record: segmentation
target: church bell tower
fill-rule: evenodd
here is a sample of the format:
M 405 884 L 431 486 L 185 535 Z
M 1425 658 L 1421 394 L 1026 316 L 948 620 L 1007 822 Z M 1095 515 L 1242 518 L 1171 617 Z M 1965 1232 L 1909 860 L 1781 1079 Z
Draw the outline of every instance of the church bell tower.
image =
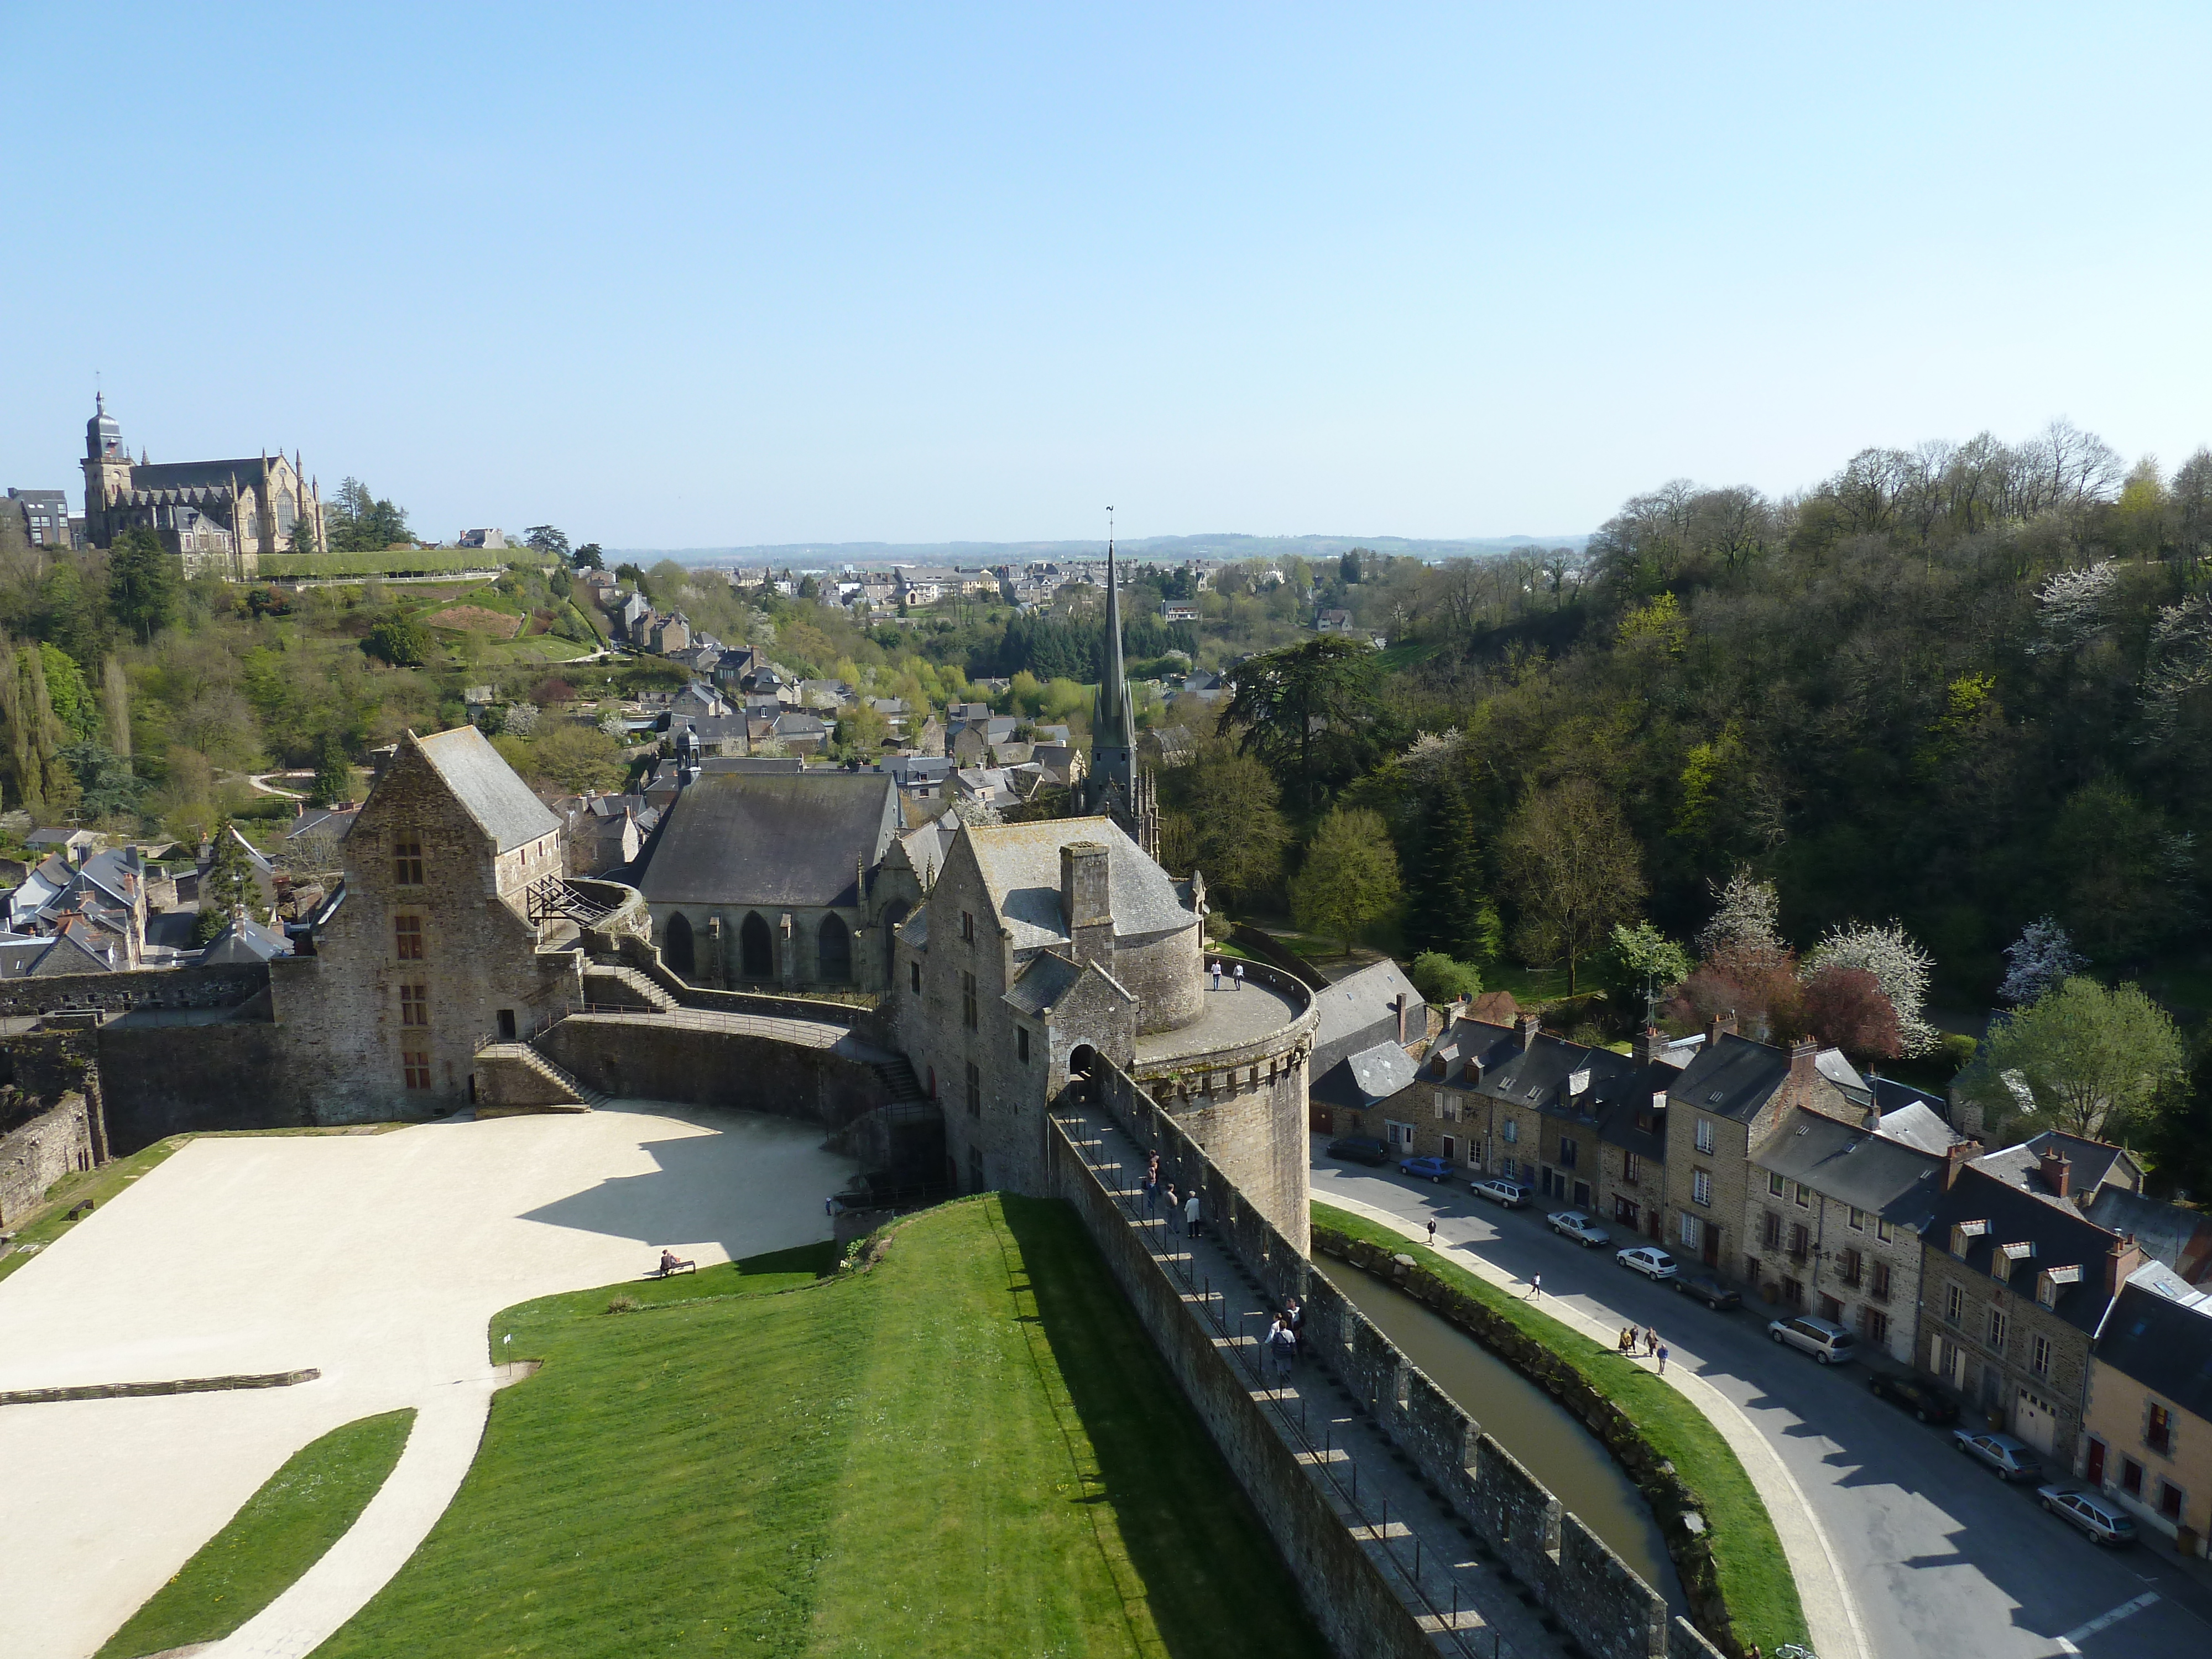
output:
M 1107 584 L 1105 659 L 1092 715 L 1092 760 L 1084 789 L 1086 811 L 1109 815 L 1156 860 L 1158 856 L 1158 813 L 1152 775 L 1138 767 L 1131 695 L 1123 653 L 1118 578 L 1113 537 L 1109 534 Z
M 132 486 L 132 465 L 127 451 L 121 444 L 118 423 L 104 409 L 104 393 L 96 393 L 96 413 L 87 423 L 87 449 L 84 461 L 86 538 L 90 545 L 105 548 L 114 539 L 107 513 L 108 503 L 130 491 Z

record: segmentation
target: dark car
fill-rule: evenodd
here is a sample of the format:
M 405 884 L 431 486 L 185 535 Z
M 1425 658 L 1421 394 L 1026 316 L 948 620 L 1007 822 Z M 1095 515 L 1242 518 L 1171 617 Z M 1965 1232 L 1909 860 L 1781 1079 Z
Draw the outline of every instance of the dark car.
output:
M 1959 1410 L 1955 1402 L 1930 1384 L 1913 1377 L 1876 1372 L 1869 1377 L 1869 1391 L 1878 1397 L 1887 1400 L 1912 1413 L 1923 1423 L 1946 1425 L 1956 1422 Z
M 1344 1161 L 1381 1166 L 1391 1161 L 1389 1152 L 1382 1141 L 1370 1137 L 1345 1136 L 1331 1141 L 1327 1149 L 1328 1156 Z
M 1401 1173 L 1413 1177 L 1427 1179 L 1439 1184 L 1449 1178 L 1453 1172 L 1452 1166 L 1442 1158 L 1432 1156 L 1417 1156 L 1402 1160 L 1400 1164 Z
M 1700 1301 L 1717 1310 L 1727 1310 L 1741 1307 L 1741 1297 L 1736 1291 L 1725 1285 L 1709 1273 L 1689 1277 L 1677 1277 L 1673 1282 L 1676 1291 Z

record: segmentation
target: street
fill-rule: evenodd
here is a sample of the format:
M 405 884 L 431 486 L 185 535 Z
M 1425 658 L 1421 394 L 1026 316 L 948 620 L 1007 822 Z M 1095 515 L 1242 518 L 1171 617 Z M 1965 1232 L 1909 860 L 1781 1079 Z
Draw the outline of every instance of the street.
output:
M 1770 1340 L 1756 1300 L 1737 1311 L 1717 1312 L 1618 1266 L 1611 1247 L 1584 1249 L 1547 1228 L 1543 1204 L 1508 1212 L 1472 1195 L 1462 1180 L 1437 1184 L 1328 1159 L 1315 1139 L 1311 1194 L 1320 1203 L 1344 1195 L 1422 1224 L 1435 1218 L 1439 1241 L 1466 1247 L 1521 1279 L 1540 1272 L 1545 1293 L 1613 1325 L 1656 1326 L 1672 1351 L 1672 1364 L 1692 1368 L 1741 1408 L 1778 1451 L 1826 1530 L 1850 1584 L 1870 1653 L 1882 1659 L 2038 1659 L 2073 1651 L 2108 1659 L 2197 1659 L 2212 1651 L 2212 1578 L 2180 1565 L 2162 1537 L 2120 1552 L 2101 1549 L 2038 1505 L 2033 1485 L 2012 1488 L 1952 1450 L 1949 1429 L 1927 1426 L 1867 1390 L 1867 1372 L 1856 1364 L 1828 1368 Z

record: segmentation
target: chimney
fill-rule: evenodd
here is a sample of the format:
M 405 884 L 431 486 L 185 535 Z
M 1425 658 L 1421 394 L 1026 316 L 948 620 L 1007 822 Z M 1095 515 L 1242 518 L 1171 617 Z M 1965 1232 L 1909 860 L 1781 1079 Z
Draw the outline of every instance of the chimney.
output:
M 1401 991 L 1393 1002 L 1396 1018 L 1396 1041 L 1401 1046 L 1407 1042 L 1407 996 Z
M 1808 1038 L 1793 1042 L 1790 1048 L 1789 1082 L 1800 1091 L 1808 1088 L 1818 1080 L 1817 1059 L 1819 1049 L 1816 1042 Z
M 2120 1234 L 2107 1249 L 2105 1264 L 2105 1287 L 2107 1296 L 2117 1296 L 2129 1276 L 2143 1264 L 2145 1254 L 2139 1249 L 2132 1234 Z
M 1114 933 L 1109 896 L 1109 852 L 1106 844 L 1091 842 L 1065 843 L 1060 849 L 1061 894 L 1064 920 L 1076 960 L 1085 964 L 1096 961 L 1106 972 L 1113 969 Z
M 1516 1022 L 1523 1053 L 1531 1049 L 1536 1038 L 1540 1034 L 1540 1017 L 1534 1013 L 1525 1013 L 1519 1016 Z
M 1646 1024 L 1633 1039 L 1632 1046 L 1632 1057 L 1638 1062 L 1650 1062 L 1656 1060 L 1667 1045 L 1668 1040 L 1655 1025 Z
M 2064 1200 L 2069 1196 L 2070 1179 L 2070 1163 L 2055 1146 L 2047 1142 L 2039 1157 L 2039 1173 L 2053 1196 Z
M 1717 1047 L 1720 1036 L 1724 1034 L 1732 1035 L 1736 1032 L 1736 1016 L 1732 1009 L 1728 1013 L 1716 1017 L 1709 1021 L 1705 1029 L 1704 1042 L 1705 1050 L 1710 1051 Z
M 1948 1193 L 1954 1186 L 1963 1168 L 1981 1152 L 1980 1143 L 1967 1139 L 1954 1142 L 1946 1149 L 1943 1178 L 1943 1189 Z

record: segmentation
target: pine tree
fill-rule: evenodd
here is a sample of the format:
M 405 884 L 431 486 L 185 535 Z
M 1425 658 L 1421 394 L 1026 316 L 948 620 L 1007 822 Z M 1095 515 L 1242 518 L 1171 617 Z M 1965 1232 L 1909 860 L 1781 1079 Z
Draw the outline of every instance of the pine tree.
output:
M 1502 926 L 1497 908 L 1486 890 L 1482 857 L 1471 805 L 1462 784 L 1449 780 L 1432 799 L 1428 814 L 1422 896 L 1428 937 L 1437 949 L 1458 960 L 1481 964 L 1494 962 L 1502 946 Z
M 220 823 L 214 835 L 211 861 L 201 881 L 201 908 L 234 917 L 244 913 L 252 902 L 256 892 L 252 860 L 228 817 Z
M 317 767 L 309 797 L 312 804 L 326 806 L 350 798 L 353 786 L 353 769 L 341 742 L 336 736 L 325 736 L 321 745 Z

